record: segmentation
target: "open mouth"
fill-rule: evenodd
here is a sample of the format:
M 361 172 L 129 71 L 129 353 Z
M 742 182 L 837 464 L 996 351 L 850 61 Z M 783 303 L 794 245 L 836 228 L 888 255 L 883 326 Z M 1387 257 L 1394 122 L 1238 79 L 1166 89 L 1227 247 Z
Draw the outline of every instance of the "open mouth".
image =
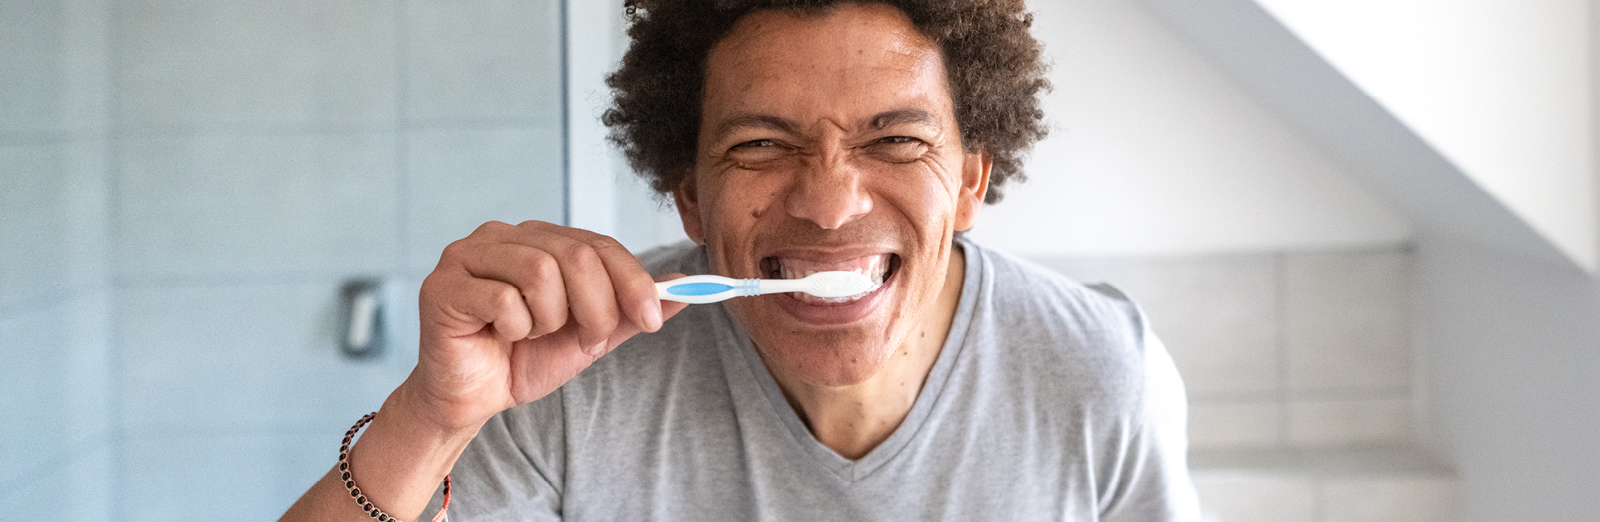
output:
M 847 271 L 861 274 L 871 279 L 874 284 L 872 288 L 857 295 L 835 298 L 824 298 L 794 291 L 788 295 L 802 303 L 819 306 L 841 305 L 853 303 L 873 294 L 890 282 L 902 263 L 901 259 L 897 254 L 887 253 L 837 261 L 818 261 L 784 257 L 766 257 L 761 260 L 759 268 L 766 279 L 799 279 L 818 272 L 831 271 Z

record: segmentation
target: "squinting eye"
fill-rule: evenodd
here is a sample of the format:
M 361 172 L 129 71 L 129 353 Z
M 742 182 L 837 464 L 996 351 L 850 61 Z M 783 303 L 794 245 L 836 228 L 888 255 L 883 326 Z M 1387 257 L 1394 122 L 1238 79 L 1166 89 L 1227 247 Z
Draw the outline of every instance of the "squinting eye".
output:
M 929 149 L 927 143 L 917 138 L 906 136 L 889 136 L 873 141 L 865 150 L 878 159 L 894 163 L 902 163 L 914 161 L 923 156 Z
M 767 139 L 760 139 L 745 142 L 735 145 L 735 148 L 746 148 L 767 147 L 771 147 L 777 145 L 774 141 Z

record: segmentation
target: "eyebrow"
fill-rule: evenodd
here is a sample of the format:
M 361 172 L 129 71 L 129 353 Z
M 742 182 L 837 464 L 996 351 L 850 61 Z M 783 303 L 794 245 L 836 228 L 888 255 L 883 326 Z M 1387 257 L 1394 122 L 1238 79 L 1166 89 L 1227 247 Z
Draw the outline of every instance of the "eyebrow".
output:
M 716 140 L 720 140 L 738 130 L 751 128 L 771 130 L 791 134 L 798 134 L 798 125 L 793 121 L 776 116 L 764 114 L 747 114 L 732 118 L 723 124 L 714 135 Z
M 932 114 L 920 109 L 907 108 L 888 111 L 873 116 L 869 121 L 869 126 L 874 129 L 879 130 L 895 125 L 906 124 L 919 124 L 937 127 L 938 123 Z
M 773 115 L 765 114 L 744 114 L 730 119 L 720 126 L 714 135 L 714 139 L 721 140 L 739 129 L 763 129 L 792 134 L 799 134 L 799 125 L 794 121 Z M 924 110 L 912 108 L 906 108 L 887 111 L 874 115 L 866 120 L 867 126 L 875 130 L 881 130 L 892 126 L 904 124 L 918 124 L 938 127 L 938 120 L 932 114 Z

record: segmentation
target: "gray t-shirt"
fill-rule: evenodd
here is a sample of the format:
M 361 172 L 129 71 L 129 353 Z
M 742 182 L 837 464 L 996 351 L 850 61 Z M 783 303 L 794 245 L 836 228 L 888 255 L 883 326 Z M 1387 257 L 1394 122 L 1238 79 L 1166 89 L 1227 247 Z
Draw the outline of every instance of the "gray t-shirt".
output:
M 908 416 L 889 438 L 860 460 L 849 460 L 818 443 L 786 400 L 745 336 L 720 305 L 693 305 L 666 323 L 661 331 L 632 338 L 546 398 L 502 412 L 490 420 L 454 466 L 452 520 L 691 521 L 947 520 L 1198 521 L 1200 512 L 1186 466 L 1185 401 L 1182 383 L 1169 356 L 1131 300 L 1108 286 L 1082 286 L 1048 270 L 962 241 L 967 273 L 949 336 Z M 642 257 L 651 273 L 708 273 L 703 249 L 687 244 L 654 250 Z

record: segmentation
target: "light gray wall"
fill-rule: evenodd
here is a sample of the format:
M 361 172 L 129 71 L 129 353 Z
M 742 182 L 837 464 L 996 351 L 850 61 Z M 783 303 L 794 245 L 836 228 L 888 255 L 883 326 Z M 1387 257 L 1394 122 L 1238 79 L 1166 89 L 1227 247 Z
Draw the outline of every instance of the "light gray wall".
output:
M 107 22 L 103 3 L 83 1 L 0 2 L 0 362 L 0 477 L 0 513 L 21 519 L 102 520 L 114 517 L 116 470 L 116 355 L 110 338 L 113 295 L 107 260 L 109 245 L 107 211 L 111 184 L 107 174 Z
M 0 228 L 0 416 L 5 418 L 0 468 L 0 512 L 27 520 L 158 520 L 273 519 L 332 463 L 338 436 L 361 414 L 374 410 L 416 362 L 416 289 L 445 245 L 487 220 L 563 219 L 560 3 L 554 0 L 256 0 L 217 2 L 170 0 L 30 0 L 0 5 Z M 386 278 L 391 351 L 377 360 L 351 361 L 337 353 L 335 313 L 340 282 L 356 275 Z
M 1595 443 L 1600 424 L 1600 284 L 1570 263 L 1541 261 L 1425 236 L 1416 253 L 1420 300 L 1419 321 L 1426 340 L 1423 354 L 1433 433 L 1462 476 L 1468 522 L 1520 520 L 1557 521 L 1591 519 L 1600 509 L 1600 444 Z

